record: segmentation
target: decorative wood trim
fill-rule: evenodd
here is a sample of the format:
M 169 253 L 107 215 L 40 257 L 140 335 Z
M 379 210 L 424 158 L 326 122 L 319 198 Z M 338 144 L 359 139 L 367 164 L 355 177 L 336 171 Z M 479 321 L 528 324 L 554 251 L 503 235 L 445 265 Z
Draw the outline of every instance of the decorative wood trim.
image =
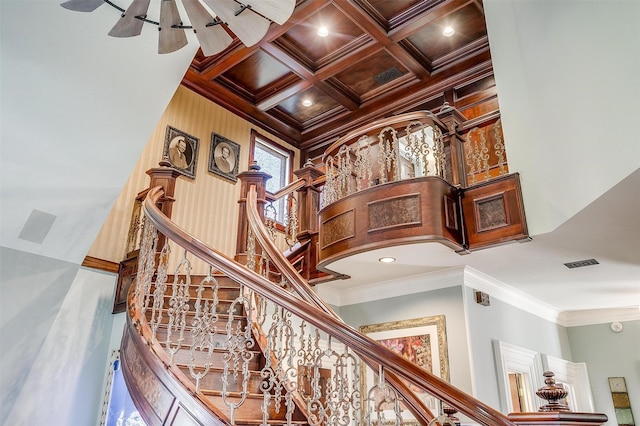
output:
M 97 258 L 90 256 L 86 256 L 82 262 L 81 266 L 100 270 L 111 273 L 118 273 L 119 265 L 118 263 L 105 260 Z
M 394 228 L 421 225 L 421 205 L 419 193 L 405 194 L 374 201 L 367 203 L 368 209 L 369 228 L 368 233 L 386 230 Z
M 350 209 L 334 216 L 322 222 L 322 225 L 320 233 L 321 237 L 321 248 L 324 249 L 333 244 L 351 238 L 355 237 L 355 213 L 354 209 Z

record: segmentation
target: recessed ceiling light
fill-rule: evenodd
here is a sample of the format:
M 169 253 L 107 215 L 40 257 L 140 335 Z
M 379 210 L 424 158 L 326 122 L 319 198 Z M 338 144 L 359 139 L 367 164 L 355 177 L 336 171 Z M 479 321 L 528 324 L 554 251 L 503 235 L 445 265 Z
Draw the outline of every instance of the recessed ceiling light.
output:
M 325 37 L 327 36 L 329 32 L 327 27 L 323 25 L 319 27 L 317 34 L 321 37 Z
M 446 37 L 451 37 L 455 32 L 455 31 L 452 26 L 447 26 L 443 31 L 443 35 Z
M 302 101 L 302 105 L 306 107 L 308 107 L 312 105 L 312 101 L 309 99 L 305 99 Z
M 391 263 L 396 261 L 396 259 L 392 257 L 381 257 L 380 259 L 379 257 L 379 262 L 384 263 Z

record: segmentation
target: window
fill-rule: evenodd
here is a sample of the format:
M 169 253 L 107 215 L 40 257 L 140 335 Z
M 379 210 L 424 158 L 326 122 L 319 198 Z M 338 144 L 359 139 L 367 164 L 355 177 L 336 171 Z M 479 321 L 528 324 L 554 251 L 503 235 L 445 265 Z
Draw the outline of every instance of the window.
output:
M 265 172 L 272 176 L 266 183 L 267 199 L 273 202 L 273 210 L 269 208 L 265 211 L 265 214 L 280 223 L 284 223 L 286 213 L 284 199 L 274 200 L 270 195 L 276 192 L 285 186 L 290 182 L 293 165 L 293 152 L 270 140 L 252 130 L 251 139 L 250 163 L 254 161 L 261 167 L 261 171 Z

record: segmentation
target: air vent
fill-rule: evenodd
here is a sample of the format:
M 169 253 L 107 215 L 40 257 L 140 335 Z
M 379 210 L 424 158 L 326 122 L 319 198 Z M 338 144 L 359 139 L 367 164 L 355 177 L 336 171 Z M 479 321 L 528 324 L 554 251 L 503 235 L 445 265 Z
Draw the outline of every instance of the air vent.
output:
M 593 265 L 599 264 L 599 262 L 594 259 L 586 259 L 588 260 L 583 260 L 574 262 L 566 263 L 564 265 L 571 269 L 576 268 Z
M 373 77 L 380 85 L 386 84 L 394 80 L 402 75 L 401 71 L 394 67 L 392 67 Z

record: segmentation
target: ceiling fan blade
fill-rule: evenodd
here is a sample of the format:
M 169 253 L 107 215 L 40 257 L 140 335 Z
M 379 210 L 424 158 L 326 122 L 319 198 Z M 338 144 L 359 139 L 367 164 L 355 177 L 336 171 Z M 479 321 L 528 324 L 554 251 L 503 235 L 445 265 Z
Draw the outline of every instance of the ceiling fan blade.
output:
M 61 6 L 67 9 L 75 11 L 84 12 L 91 12 L 93 11 L 103 4 L 104 4 L 104 0 L 69 0 L 62 3 L 61 2 Z
M 259 42 L 264 36 L 269 28 L 270 22 L 265 18 L 255 13 L 249 9 L 243 10 L 237 17 L 235 13 L 239 8 L 239 4 L 234 0 L 204 0 L 205 4 L 224 21 L 237 37 L 247 46 L 251 46 Z
M 244 0 L 244 3 L 251 6 L 251 9 L 269 19 L 281 25 L 285 23 L 291 16 L 295 7 L 296 0 Z
M 187 45 L 188 41 L 184 29 L 180 28 L 173 28 L 174 25 L 181 25 L 182 22 L 179 13 L 175 0 L 161 0 L 158 53 L 161 54 L 174 52 Z
M 213 17 L 209 13 L 200 2 L 199 0 L 183 0 L 183 4 L 201 47 L 202 51 L 205 56 L 210 56 L 220 52 L 230 45 L 233 40 L 221 25 L 206 26 L 214 21 Z
M 141 19 L 137 19 L 136 16 L 146 17 L 147 11 L 151 0 L 134 0 L 123 14 L 116 24 L 107 35 L 115 37 L 130 37 L 140 35 L 144 23 Z

